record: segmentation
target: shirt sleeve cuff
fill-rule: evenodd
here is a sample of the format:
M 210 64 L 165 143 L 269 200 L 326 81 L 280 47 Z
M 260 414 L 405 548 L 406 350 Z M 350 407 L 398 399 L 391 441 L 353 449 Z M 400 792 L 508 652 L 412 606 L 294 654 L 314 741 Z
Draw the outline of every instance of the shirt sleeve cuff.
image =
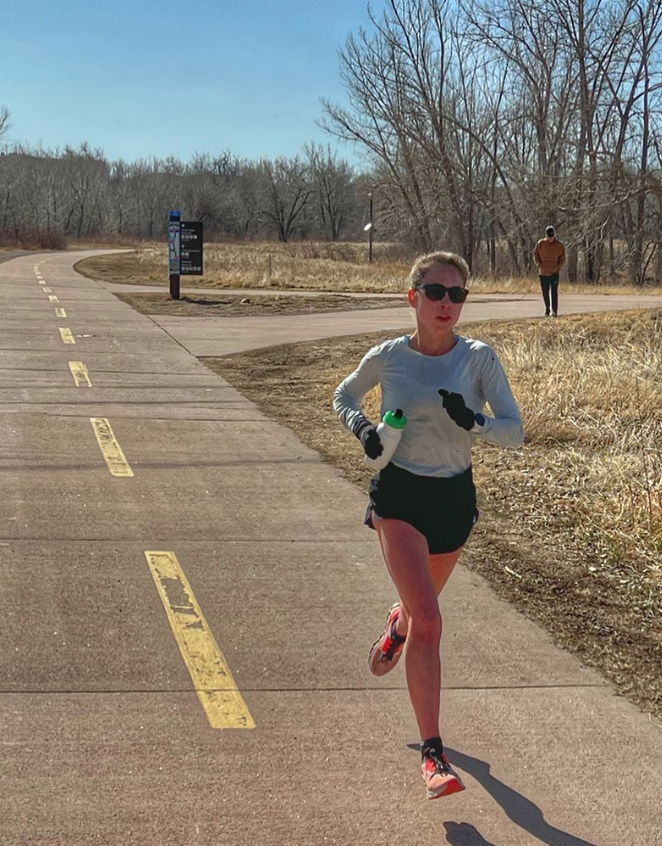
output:
M 477 434 L 482 433 L 486 430 L 488 422 L 484 415 L 480 413 L 476 413 L 474 425 L 470 431 L 470 433 Z

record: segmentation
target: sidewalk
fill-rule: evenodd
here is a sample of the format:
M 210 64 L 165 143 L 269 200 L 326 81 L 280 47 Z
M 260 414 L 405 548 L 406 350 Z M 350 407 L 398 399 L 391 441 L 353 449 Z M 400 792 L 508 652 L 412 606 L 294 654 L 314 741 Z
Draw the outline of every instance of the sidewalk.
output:
M 151 319 L 190 352 L 199 357 L 213 357 L 226 355 L 266 346 L 372 332 L 393 331 L 394 335 L 411 331 L 414 325 L 411 309 L 404 304 L 402 307 L 310 314 L 222 318 L 206 316 L 198 320 L 187 317 L 152 315 Z M 460 323 L 483 321 L 542 317 L 544 308 L 540 294 L 471 294 L 463 309 Z M 563 315 L 594 312 L 662 307 L 662 296 L 643 295 L 635 297 L 624 295 L 573 294 L 561 296 L 559 329 L 561 330 Z M 98 283 L 108 290 L 150 290 L 143 286 L 120 286 L 110 283 Z M 274 291 L 244 291 L 247 295 L 266 296 Z M 192 294 L 202 292 L 196 289 L 187 291 Z M 303 295 L 311 292 L 297 292 Z
M 4 759 L 0 783 L 0 844 L 202 846 L 440 846 L 656 846 L 661 843 L 662 731 L 599 677 L 553 646 L 545 633 L 495 596 L 483 580 L 459 566 L 444 595 L 444 734 L 451 759 L 466 777 L 466 792 L 428 803 L 418 771 L 417 734 L 400 666 L 382 682 L 369 675 L 365 658 L 394 596 L 373 534 L 361 525 L 366 497 L 287 430 L 273 422 L 184 348 L 203 349 L 210 318 L 180 329 L 138 314 L 98 284 L 71 271 L 75 255 L 26 256 L 0 265 L 0 389 L 1 396 L 0 597 L 4 609 L 0 638 L 0 690 Z M 196 632 L 205 627 L 193 614 L 192 591 L 252 717 L 256 729 L 212 729 L 178 645 L 144 554 L 156 550 L 175 554 L 189 585 L 166 578 L 165 591 Z M 111 476 L 89 418 L 107 419 L 134 476 Z M 70 362 L 84 363 L 91 385 L 76 386 Z M 237 335 L 261 343 L 246 323 Z M 554 567 L 553 551 L 540 549 Z

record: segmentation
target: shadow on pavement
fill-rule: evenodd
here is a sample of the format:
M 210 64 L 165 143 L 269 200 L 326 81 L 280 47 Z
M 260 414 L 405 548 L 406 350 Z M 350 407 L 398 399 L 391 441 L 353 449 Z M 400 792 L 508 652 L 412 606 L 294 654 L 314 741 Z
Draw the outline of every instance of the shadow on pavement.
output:
M 479 782 L 515 824 L 535 837 L 546 846 L 599 846 L 590 842 L 550 825 L 537 805 L 492 775 L 488 763 L 446 747 L 446 751 L 451 762 Z M 448 821 L 444 823 L 447 835 L 447 842 L 453 846 L 508 846 L 508 844 L 494 844 L 486 840 L 472 824 Z M 419 751 L 419 744 L 408 744 L 409 748 Z
M 486 840 L 473 825 L 465 822 L 460 823 L 448 821 L 444 823 L 446 829 L 447 843 L 453 846 L 495 846 L 497 845 Z
M 0 263 L 9 261 L 16 258 L 26 255 L 30 255 L 32 251 L 13 250 L 15 251 L 0 252 Z
M 469 756 L 452 749 L 446 749 L 449 759 L 460 768 L 474 777 L 502 808 L 508 817 L 516 824 L 549 846 L 598 846 L 555 827 L 547 823 L 540 808 L 521 794 L 514 790 L 491 774 L 489 764 L 481 760 Z M 456 846 L 490 846 L 479 833 L 475 832 L 477 840 L 449 841 Z

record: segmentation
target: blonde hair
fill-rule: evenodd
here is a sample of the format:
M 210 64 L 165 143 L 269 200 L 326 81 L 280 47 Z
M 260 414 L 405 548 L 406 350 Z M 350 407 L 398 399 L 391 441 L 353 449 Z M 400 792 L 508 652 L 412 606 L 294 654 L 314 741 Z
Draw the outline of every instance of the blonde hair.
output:
M 446 251 L 437 251 L 432 253 L 420 256 L 415 261 L 407 278 L 410 287 L 417 287 L 421 282 L 427 272 L 437 267 L 449 266 L 457 269 L 463 281 L 464 286 L 467 287 L 469 276 L 469 267 L 465 260 L 460 256 L 454 253 Z

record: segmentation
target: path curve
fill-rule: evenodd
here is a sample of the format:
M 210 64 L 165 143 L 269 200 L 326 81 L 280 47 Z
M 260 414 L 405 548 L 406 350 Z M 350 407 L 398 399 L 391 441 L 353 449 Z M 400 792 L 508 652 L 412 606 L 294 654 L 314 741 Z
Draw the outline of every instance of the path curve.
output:
M 189 317 L 154 315 L 150 318 L 195 356 L 202 357 L 217 357 L 274 345 L 384 331 L 407 332 L 413 328 L 413 311 L 407 306 L 395 308 L 310 314 L 244 317 L 206 317 L 199 319 Z M 541 297 L 537 295 L 475 294 L 465 304 L 460 322 L 465 323 L 489 320 L 502 320 L 540 317 L 543 311 Z M 662 308 L 662 296 L 594 295 L 564 295 L 560 299 L 561 315 L 559 321 L 561 326 L 563 315 L 570 314 L 646 308 Z

